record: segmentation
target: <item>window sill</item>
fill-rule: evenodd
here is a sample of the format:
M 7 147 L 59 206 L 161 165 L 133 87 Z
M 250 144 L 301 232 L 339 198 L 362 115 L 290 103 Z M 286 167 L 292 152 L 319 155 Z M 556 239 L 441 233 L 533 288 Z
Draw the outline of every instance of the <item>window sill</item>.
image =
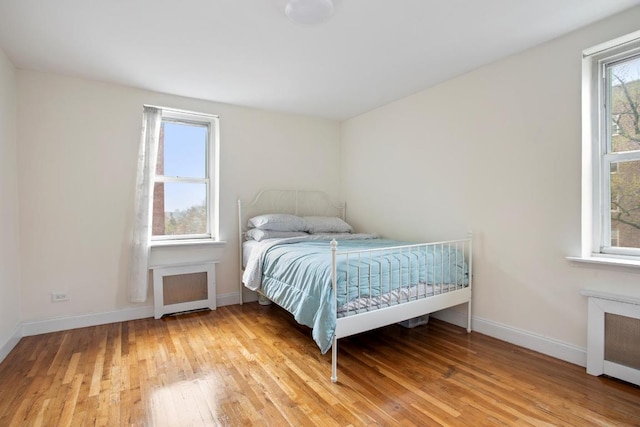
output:
M 208 239 L 186 239 L 184 240 L 173 240 L 151 241 L 149 245 L 151 248 L 158 247 L 168 247 L 191 246 L 222 246 L 226 245 L 227 241 L 220 241 Z
M 565 258 L 568 260 L 574 262 L 618 266 L 636 268 L 640 268 L 640 259 L 637 259 L 625 257 L 619 257 L 596 255 L 591 256 L 583 257 L 578 257 L 570 256 Z

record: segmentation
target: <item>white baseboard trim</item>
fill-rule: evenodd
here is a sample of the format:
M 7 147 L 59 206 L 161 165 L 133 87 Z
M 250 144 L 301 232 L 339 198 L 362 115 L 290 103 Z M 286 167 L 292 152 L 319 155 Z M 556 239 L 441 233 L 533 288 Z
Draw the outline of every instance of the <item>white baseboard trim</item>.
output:
M 25 336 L 29 336 L 78 328 L 133 320 L 151 317 L 154 317 L 154 310 L 152 305 L 145 305 L 145 306 L 129 308 L 107 312 L 82 315 L 69 317 L 27 322 L 22 322 L 21 327 L 21 333 L 18 338 Z M 217 295 L 216 300 L 217 306 L 223 306 L 239 304 L 239 293 Z
M 227 294 L 217 295 L 216 299 L 216 303 L 218 307 L 224 306 L 235 305 L 239 304 L 239 294 L 240 293 L 236 292 L 235 293 L 231 293 Z
M 13 332 L 9 337 L 0 347 L 0 362 L 2 362 L 18 343 L 22 337 L 22 331 L 21 324 L 17 324 Z
M 129 308 L 107 312 L 44 320 L 27 322 L 22 322 L 22 332 L 23 336 L 28 336 L 92 326 L 100 325 L 146 318 L 154 316 L 153 306 L 149 305 L 144 306 Z
M 586 349 L 554 339 L 502 324 L 475 316 L 472 316 L 472 330 L 543 354 L 580 366 L 586 367 Z M 467 313 L 449 309 L 431 314 L 435 318 L 466 328 L 467 324 Z

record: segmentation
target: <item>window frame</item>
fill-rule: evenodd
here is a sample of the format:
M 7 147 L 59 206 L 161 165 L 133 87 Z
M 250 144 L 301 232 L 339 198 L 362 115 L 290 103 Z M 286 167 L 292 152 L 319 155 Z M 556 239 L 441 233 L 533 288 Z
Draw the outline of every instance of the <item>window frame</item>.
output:
M 582 258 L 598 257 L 631 259 L 640 262 L 640 248 L 611 247 L 611 195 L 610 178 L 611 164 L 632 160 L 640 160 L 640 150 L 616 153 L 610 151 L 612 126 L 608 111 L 610 82 L 607 71 L 610 66 L 640 54 L 640 30 L 593 47 L 583 51 L 582 74 L 582 150 L 583 154 L 582 165 Z
M 203 126 L 207 128 L 205 154 L 205 178 L 179 177 L 160 175 L 153 174 L 153 184 L 177 182 L 188 183 L 205 183 L 207 217 L 207 232 L 203 234 L 157 235 L 151 234 L 150 240 L 152 244 L 159 244 L 182 243 L 188 241 L 219 242 L 219 117 L 215 115 L 160 107 L 162 111 L 162 123 L 169 122 L 190 125 Z M 151 209 L 153 216 L 153 199 Z

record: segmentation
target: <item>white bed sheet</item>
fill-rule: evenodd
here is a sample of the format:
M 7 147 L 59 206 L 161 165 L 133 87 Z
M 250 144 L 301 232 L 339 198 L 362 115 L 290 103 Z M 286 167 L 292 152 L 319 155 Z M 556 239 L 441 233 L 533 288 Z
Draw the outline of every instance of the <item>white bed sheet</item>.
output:
M 249 259 L 251 254 L 251 252 L 255 247 L 259 245 L 260 242 L 253 240 L 247 240 L 243 242 L 242 260 L 243 266 L 242 264 L 243 269 L 246 268 Z

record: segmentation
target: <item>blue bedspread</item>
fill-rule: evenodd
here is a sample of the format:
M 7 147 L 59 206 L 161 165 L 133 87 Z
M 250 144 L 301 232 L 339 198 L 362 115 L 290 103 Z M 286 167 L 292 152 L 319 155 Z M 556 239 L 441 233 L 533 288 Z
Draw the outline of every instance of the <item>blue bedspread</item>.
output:
M 271 300 L 292 313 L 298 322 L 312 328 L 312 336 L 324 355 L 330 349 L 336 325 L 336 313 L 333 306 L 333 290 L 331 280 L 331 253 L 329 240 L 313 240 L 288 242 L 272 246 L 265 251 L 262 272 L 261 290 Z M 358 298 L 376 297 L 399 288 L 420 283 L 434 285 L 454 283 L 458 285 L 468 284 L 467 269 L 462 252 L 452 247 L 435 245 L 402 250 L 388 249 L 368 255 L 360 256 L 338 257 L 337 273 L 337 307 Z M 378 248 L 393 248 L 408 243 L 385 239 L 339 240 L 338 252 Z

